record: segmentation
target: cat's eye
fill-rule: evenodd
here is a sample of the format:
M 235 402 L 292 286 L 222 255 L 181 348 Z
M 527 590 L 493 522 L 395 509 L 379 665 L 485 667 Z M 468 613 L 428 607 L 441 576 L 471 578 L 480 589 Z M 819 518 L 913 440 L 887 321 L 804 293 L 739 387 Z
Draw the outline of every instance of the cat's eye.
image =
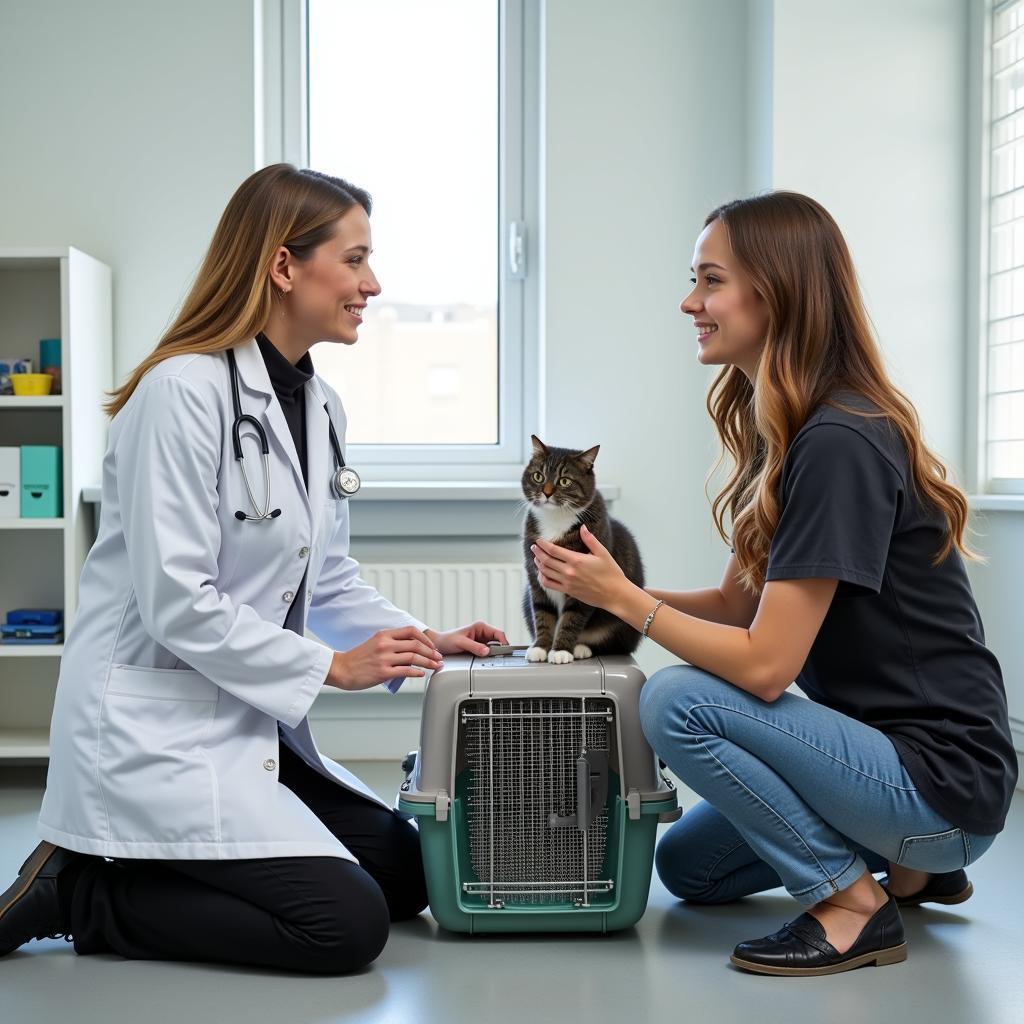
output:
M 544 476 L 540 471 L 535 471 L 532 476 L 535 482 L 540 483 L 544 481 Z
M 572 480 L 567 477 L 562 477 L 559 482 L 560 486 L 564 487 L 568 487 L 572 485 Z

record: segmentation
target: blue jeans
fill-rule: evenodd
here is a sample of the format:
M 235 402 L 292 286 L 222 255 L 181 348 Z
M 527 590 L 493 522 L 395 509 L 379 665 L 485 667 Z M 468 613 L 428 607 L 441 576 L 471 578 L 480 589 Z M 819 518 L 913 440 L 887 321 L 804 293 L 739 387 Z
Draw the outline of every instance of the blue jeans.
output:
M 892 743 L 882 732 L 788 691 L 771 704 L 697 668 L 681 665 L 657 671 L 641 690 L 640 717 L 649 744 L 685 784 L 705 799 L 665 833 L 657 848 L 656 866 L 663 883 L 677 897 L 700 902 L 723 902 L 782 885 L 803 905 L 810 906 L 853 884 L 865 871 L 885 871 L 888 861 L 933 874 L 963 868 L 988 849 L 995 837 L 965 833 L 931 808 L 916 788 Z

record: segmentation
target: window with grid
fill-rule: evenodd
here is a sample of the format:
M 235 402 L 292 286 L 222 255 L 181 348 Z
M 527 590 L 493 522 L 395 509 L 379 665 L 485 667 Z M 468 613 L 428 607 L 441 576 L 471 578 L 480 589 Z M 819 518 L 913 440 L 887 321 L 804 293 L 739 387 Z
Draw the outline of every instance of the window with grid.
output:
M 306 0 L 308 166 L 365 187 L 373 196 L 371 265 L 382 285 L 382 295 L 371 300 L 355 346 L 317 345 L 312 354 L 318 372 L 337 389 L 347 409 L 347 439 L 361 463 L 516 464 L 524 456 L 524 362 L 528 362 L 529 290 L 526 286 L 524 184 L 530 173 L 523 139 L 531 124 L 524 114 L 523 0 Z
M 985 404 L 985 439 L 984 450 L 986 490 L 997 492 L 1024 492 L 1024 0 L 1014 0 L 993 5 L 991 32 L 990 159 L 988 289 Z

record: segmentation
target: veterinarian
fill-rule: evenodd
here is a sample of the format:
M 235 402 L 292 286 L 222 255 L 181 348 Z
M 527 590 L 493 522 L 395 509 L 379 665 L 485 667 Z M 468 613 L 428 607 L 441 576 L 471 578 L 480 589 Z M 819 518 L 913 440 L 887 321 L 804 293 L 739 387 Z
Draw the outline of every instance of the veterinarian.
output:
M 418 914 L 427 904 L 417 833 L 352 774 L 317 751 L 306 715 L 323 685 L 354 691 L 384 683 L 393 691 L 406 679 L 440 668 L 446 653 L 487 653 L 486 640 L 508 641 L 502 632 L 481 622 L 446 634 L 432 631 L 364 584 L 349 551 L 349 496 L 359 488 L 358 473 L 344 462 L 345 415 L 337 395 L 315 375 L 308 351 L 316 341 L 355 344 L 367 303 L 381 291 L 370 265 L 370 197 L 343 180 L 281 164 L 253 173 L 230 200 L 183 308 L 157 347 L 113 395 L 98 537 L 82 571 L 79 609 L 65 646 L 52 721 L 49 772 L 38 827 L 43 841 L 0 901 L 0 956 L 37 937 L 66 935 L 78 953 L 114 952 L 128 958 L 221 961 L 319 973 L 346 972 L 371 962 L 385 945 L 391 921 Z M 324 643 L 306 638 L 307 625 Z
M 652 675 L 641 695 L 641 716 L 650 744 L 678 776 L 704 799 L 663 837 L 657 851 L 657 870 L 670 892 L 686 900 L 715 905 L 783 884 L 806 912 L 768 936 L 738 944 L 730 959 L 740 969 L 778 975 L 830 974 L 864 965 L 897 963 L 907 956 L 900 906 L 962 903 L 973 891 L 964 869 L 985 852 L 1004 825 L 1017 774 L 1000 667 L 989 649 L 964 566 L 967 502 L 923 442 L 915 410 L 888 378 L 862 302 L 847 245 L 833 219 L 818 203 L 799 194 L 779 192 L 727 204 L 711 213 L 695 245 L 693 288 L 680 305 L 696 327 L 699 363 L 722 366 L 707 403 L 733 471 L 714 504 L 715 523 L 734 548 L 719 587 L 681 592 L 643 590 L 630 584 L 602 546 L 584 531 L 589 553 L 570 552 L 541 539 L 533 548 L 544 586 L 613 612 L 685 662 Z M 806 697 L 787 691 L 795 679 Z

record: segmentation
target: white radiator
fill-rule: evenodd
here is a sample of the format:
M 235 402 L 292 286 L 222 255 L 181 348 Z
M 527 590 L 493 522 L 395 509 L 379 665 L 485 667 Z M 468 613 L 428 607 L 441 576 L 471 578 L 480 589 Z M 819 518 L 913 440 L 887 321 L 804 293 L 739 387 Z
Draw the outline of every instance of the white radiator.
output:
M 530 640 L 520 609 L 526 573 L 520 563 L 360 563 L 360 576 L 393 603 L 435 629 L 442 630 L 459 627 L 481 619 L 505 631 L 511 643 L 528 644 Z M 419 719 L 424 679 L 410 678 L 401 689 L 406 699 L 415 694 L 415 699 L 396 700 L 376 687 L 351 693 L 326 687 L 310 711 L 311 725 L 321 752 L 341 760 L 388 760 L 396 763 L 419 742 Z M 401 779 L 396 767 L 396 784 Z
M 525 644 L 531 642 L 522 616 L 522 597 L 525 584 L 525 574 L 522 564 L 515 563 L 360 563 L 360 575 L 390 601 L 437 630 L 452 629 L 481 619 L 504 630 L 512 643 Z

